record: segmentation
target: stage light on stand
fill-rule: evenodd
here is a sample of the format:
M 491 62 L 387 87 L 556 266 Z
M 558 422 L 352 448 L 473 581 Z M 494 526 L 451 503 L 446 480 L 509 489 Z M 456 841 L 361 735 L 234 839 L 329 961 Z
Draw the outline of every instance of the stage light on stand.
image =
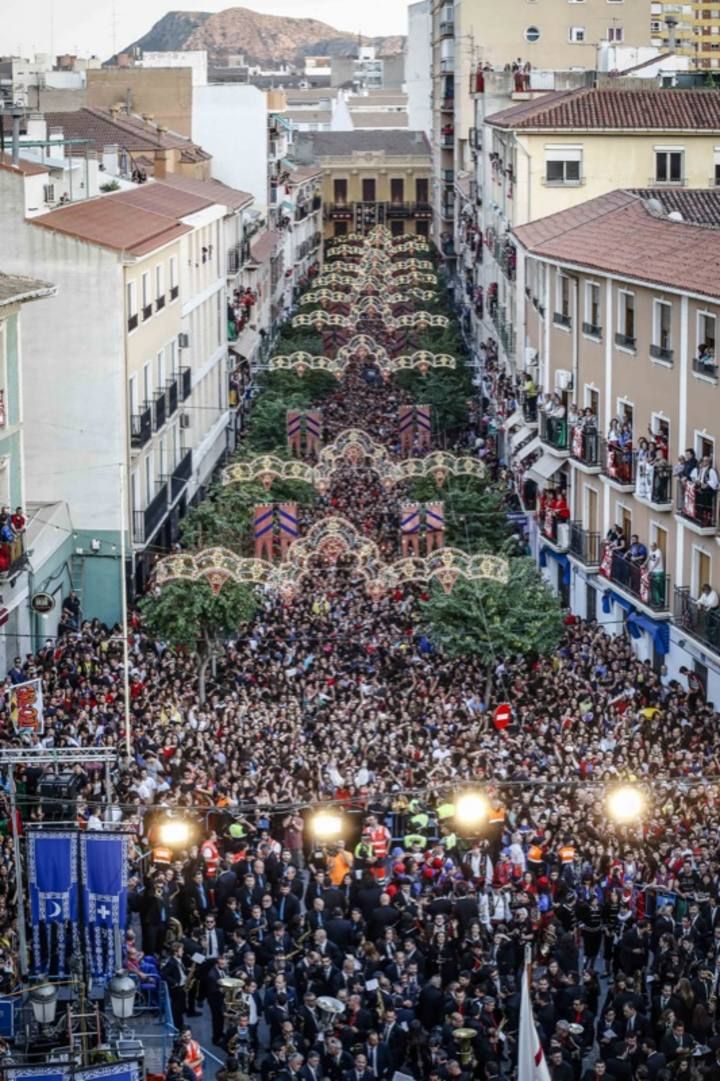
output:
M 487 822 L 490 809 L 489 801 L 483 793 L 474 791 L 465 791 L 455 799 L 455 812 L 454 817 L 457 824 L 462 830 L 473 830 L 479 828 Z
M 614 789 L 609 792 L 607 798 L 607 808 L 609 816 L 618 824 L 629 824 L 635 822 L 640 823 L 645 806 L 645 798 L 641 790 L 634 786 L 626 785 Z
M 330 843 L 339 839 L 342 831 L 342 818 L 338 813 L 326 811 L 320 811 L 311 820 L 311 829 L 316 840 L 321 843 Z
M 171 848 L 181 848 L 187 845 L 190 839 L 190 825 L 186 820 L 169 818 L 161 823 L 158 828 L 158 839 L 161 844 Z

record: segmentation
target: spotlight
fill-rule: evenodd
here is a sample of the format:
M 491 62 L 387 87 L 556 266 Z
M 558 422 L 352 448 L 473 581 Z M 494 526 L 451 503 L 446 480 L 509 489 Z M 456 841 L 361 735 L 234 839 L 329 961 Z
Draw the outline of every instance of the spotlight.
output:
M 311 821 L 311 828 L 316 839 L 320 842 L 325 843 L 337 840 L 340 836 L 342 828 L 342 819 L 340 815 L 336 813 L 323 811 L 316 814 Z
M 188 822 L 182 819 L 168 819 L 161 823 L 158 828 L 158 839 L 161 844 L 171 848 L 184 847 L 188 842 L 190 838 L 190 827 Z
M 631 786 L 622 786 L 611 791 L 607 798 L 607 809 L 611 818 L 618 823 L 625 824 L 640 820 L 645 806 L 645 799 L 643 794 L 638 788 Z
M 459 796 L 455 802 L 455 820 L 458 825 L 466 829 L 476 828 L 484 824 L 488 818 L 490 806 L 486 796 L 480 792 L 468 791 Z

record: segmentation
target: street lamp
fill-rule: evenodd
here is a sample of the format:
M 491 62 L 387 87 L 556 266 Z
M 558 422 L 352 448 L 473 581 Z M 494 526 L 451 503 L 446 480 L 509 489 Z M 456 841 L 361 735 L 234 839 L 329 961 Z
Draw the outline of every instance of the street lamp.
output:
M 108 987 L 112 1012 L 115 1018 L 122 1022 L 126 1021 L 133 1015 L 136 992 L 136 985 L 132 978 L 124 970 L 119 970 L 109 982 Z
M 614 821 L 620 824 L 628 824 L 640 821 L 645 805 L 645 797 L 639 788 L 630 785 L 626 785 L 614 789 L 609 792 L 607 799 L 607 809 L 610 816 Z
M 46 983 L 34 986 L 30 989 L 29 998 L 35 1020 L 41 1026 L 53 1024 L 56 1014 L 58 992 L 54 985 Z
M 324 844 L 330 843 L 337 840 L 340 836 L 342 828 L 342 818 L 339 814 L 325 811 L 320 811 L 311 820 L 311 828 L 316 840 Z
M 475 830 L 487 822 L 490 809 L 489 801 L 483 793 L 475 791 L 467 791 L 459 795 L 455 803 L 455 820 L 458 826 L 466 830 Z

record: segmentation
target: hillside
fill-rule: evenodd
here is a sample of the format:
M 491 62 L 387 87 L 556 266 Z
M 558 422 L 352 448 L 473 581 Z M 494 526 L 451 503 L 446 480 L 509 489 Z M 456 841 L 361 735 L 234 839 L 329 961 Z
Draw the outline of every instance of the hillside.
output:
M 244 54 L 249 63 L 267 66 L 281 62 L 297 64 L 307 55 L 338 55 L 357 44 L 358 36 L 336 30 L 324 22 L 307 18 L 291 18 L 261 14 L 246 8 L 236 7 L 216 13 L 171 11 L 161 18 L 145 35 L 126 47 L 123 52 L 135 47 L 150 51 L 168 51 L 188 49 L 206 49 L 210 59 L 216 61 L 228 54 Z M 403 51 L 405 39 L 400 35 L 386 38 L 362 38 L 363 44 L 375 45 L 381 54 L 395 54 Z

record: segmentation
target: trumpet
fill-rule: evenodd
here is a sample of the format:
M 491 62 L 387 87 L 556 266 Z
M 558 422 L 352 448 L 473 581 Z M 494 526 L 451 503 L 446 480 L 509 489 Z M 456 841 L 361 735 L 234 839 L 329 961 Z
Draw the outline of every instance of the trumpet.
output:
M 386 1011 L 383 994 L 379 985 L 376 990 L 376 1007 L 379 1020 L 384 1022 Z

